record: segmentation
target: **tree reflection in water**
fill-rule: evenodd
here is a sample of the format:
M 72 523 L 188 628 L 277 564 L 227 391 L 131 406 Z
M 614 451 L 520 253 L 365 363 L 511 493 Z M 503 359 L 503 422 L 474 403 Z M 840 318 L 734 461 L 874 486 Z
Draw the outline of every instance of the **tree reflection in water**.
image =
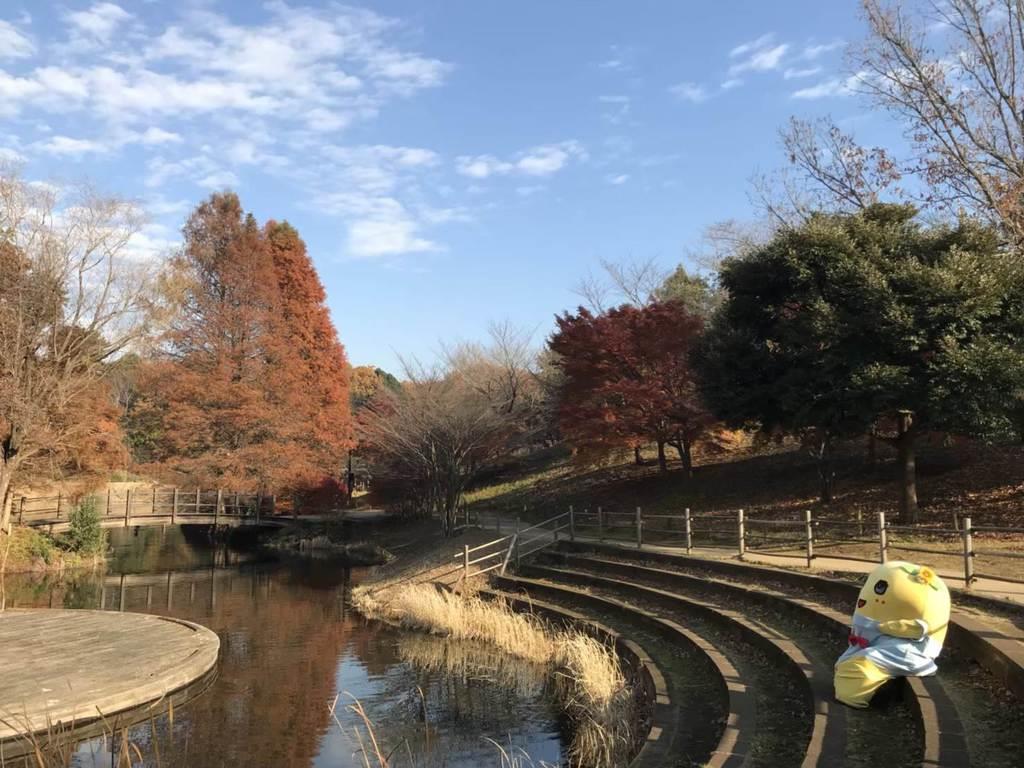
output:
M 217 561 L 190 537 L 168 530 L 162 541 L 151 534 L 139 539 L 139 553 L 122 543 L 118 561 L 140 572 L 130 575 L 78 574 L 62 578 L 7 575 L 3 588 L 7 607 L 77 607 L 157 613 L 195 621 L 215 630 L 223 642 L 218 677 L 209 690 L 174 712 L 173 721 L 165 715 L 155 720 L 161 768 L 223 768 L 229 766 L 281 768 L 353 768 L 364 765 L 353 730 L 359 718 L 342 705 L 337 709 L 344 729 L 333 722 L 328 706 L 344 691 L 360 699 L 386 751 L 415 755 L 415 765 L 463 768 L 499 764 L 496 748 L 484 738 L 523 748 L 536 761 L 558 762 L 562 753 L 559 720 L 541 672 L 476 646 L 459 646 L 437 638 L 415 635 L 364 620 L 347 609 L 345 599 L 353 574 L 330 563 L 253 564 L 174 571 L 147 571 L 146 566 L 180 560 L 188 567 Z M 81 744 L 75 764 L 85 768 L 111 765 L 111 755 L 100 739 Z M 151 725 L 141 723 L 130 730 L 131 739 L 146 757 L 145 766 L 157 766 Z M 408 757 L 394 760 L 399 767 L 409 765 Z

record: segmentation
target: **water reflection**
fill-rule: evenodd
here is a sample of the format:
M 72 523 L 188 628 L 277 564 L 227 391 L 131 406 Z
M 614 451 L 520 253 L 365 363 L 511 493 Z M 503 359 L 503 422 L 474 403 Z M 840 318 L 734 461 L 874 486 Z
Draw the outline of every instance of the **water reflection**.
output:
M 561 752 L 558 716 L 536 670 L 514 669 L 502 659 L 477 648 L 462 653 L 437 638 L 423 638 L 362 619 L 348 609 L 345 596 L 350 585 L 366 575 L 327 563 L 250 562 L 252 554 L 202 539 L 204 532 L 142 528 L 137 538 L 126 531 L 114 541 L 113 573 L 76 575 L 67 578 L 7 576 L 3 586 L 7 607 L 72 607 L 157 613 L 196 621 L 216 631 L 223 643 L 218 678 L 207 692 L 180 709 L 130 730 L 130 737 L 145 758 L 132 764 L 196 768 L 247 766 L 351 768 L 365 765 L 353 730 L 360 719 L 346 707 L 349 692 L 362 702 L 387 751 L 396 750 L 392 765 L 471 767 L 499 764 L 496 749 L 484 737 L 525 749 L 535 761 L 558 762 Z M 81 745 L 73 764 L 85 768 L 111 765 L 117 751 L 100 739 Z M 337 725 L 328 706 L 340 694 Z

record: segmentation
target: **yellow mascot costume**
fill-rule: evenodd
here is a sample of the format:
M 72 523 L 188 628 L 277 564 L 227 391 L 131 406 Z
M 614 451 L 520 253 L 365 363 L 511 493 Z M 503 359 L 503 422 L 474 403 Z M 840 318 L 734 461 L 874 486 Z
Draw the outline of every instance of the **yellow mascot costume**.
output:
M 937 672 L 935 661 L 940 652 L 947 630 L 950 614 L 950 597 L 946 585 L 931 569 L 902 561 L 894 561 L 877 566 L 869 575 L 859 594 L 849 638 L 850 646 L 836 662 L 834 682 L 836 696 L 839 701 L 856 708 L 866 708 L 876 691 L 887 681 L 897 676 L 927 676 Z

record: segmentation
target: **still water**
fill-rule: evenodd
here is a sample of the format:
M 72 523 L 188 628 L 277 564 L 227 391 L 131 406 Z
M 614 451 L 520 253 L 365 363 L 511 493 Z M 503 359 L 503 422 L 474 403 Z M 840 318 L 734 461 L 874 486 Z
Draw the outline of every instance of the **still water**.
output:
M 472 768 L 501 765 L 499 750 L 489 739 L 530 758 L 535 765 L 560 763 L 562 752 L 561 723 L 540 671 L 497 657 L 485 648 L 460 645 L 368 622 L 347 608 L 347 592 L 369 573 L 323 561 L 261 560 L 253 552 L 210 543 L 202 527 L 170 527 L 112 531 L 113 553 L 106 574 L 85 574 L 62 579 L 7 575 L 4 585 L 8 607 L 67 607 L 135 611 L 174 616 L 201 623 L 220 635 L 221 651 L 218 677 L 205 692 L 178 709 L 130 729 L 132 764 L 168 768 L 221 768 L 232 766 L 287 768 L 353 768 L 365 766 L 360 739 L 370 751 L 368 734 L 353 706 L 360 701 L 393 768 Z M 116 765 L 119 748 L 103 738 L 78 745 L 72 765 L 83 768 Z

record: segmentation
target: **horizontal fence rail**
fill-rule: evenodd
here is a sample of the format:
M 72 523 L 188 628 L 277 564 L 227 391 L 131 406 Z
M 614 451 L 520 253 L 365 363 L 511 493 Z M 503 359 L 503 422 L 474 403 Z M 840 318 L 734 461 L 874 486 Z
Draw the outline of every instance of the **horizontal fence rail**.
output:
M 524 557 L 557 541 L 564 531 L 570 539 L 581 537 L 631 542 L 639 548 L 646 544 L 684 548 L 688 554 L 696 548 L 717 548 L 731 550 L 741 558 L 754 553 L 803 561 L 809 567 L 820 557 L 857 562 L 882 563 L 910 552 L 946 558 L 944 569 L 961 571 L 964 584 L 968 588 L 980 578 L 1011 583 L 1024 583 L 1024 567 L 1015 572 L 1009 567 L 1024 559 L 1024 527 L 998 526 L 973 526 L 971 516 L 956 516 L 953 527 L 933 527 L 889 523 L 881 511 L 870 518 L 860 511 L 854 520 L 838 520 L 814 516 L 810 510 L 791 518 L 762 518 L 746 514 L 743 509 L 695 513 L 685 508 L 681 514 L 646 513 L 639 507 L 629 511 L 607 509 L 601 506 L 577 510 L 571 505 L 566 512 L 519 532 L 519 557 Z M 1014 536 L 1020 536 L 1021 551 L 1007 547 L 1007 536 L 1012 543 Z M 492 517 L 500 533 L 503 523 L 500 514 Z M 531 533 L 536 527 L 544 530 L 538 536 Z

